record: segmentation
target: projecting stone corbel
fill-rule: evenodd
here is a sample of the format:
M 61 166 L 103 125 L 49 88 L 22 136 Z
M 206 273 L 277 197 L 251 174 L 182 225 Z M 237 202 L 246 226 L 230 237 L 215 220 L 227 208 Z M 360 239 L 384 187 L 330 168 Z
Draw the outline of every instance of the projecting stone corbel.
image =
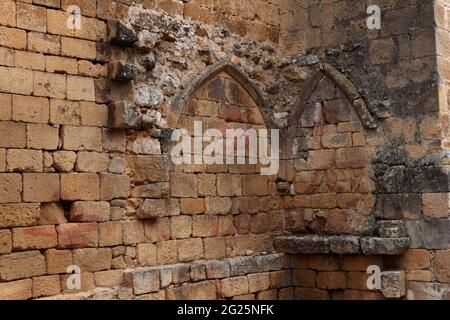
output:
M 139 71 L 138 72 L 138 67 L 133 64 L 127 63 L 121 60 L 109 63 L 109 77 L 111 80 L 118 81 L 132 81 L 137 75 Z
M 111 44 L 123 47 L 131 47 L 134 43 L 138 41 L 138 37 L 136 33 L 133 28 L 118 20 L 108 21 L 108 40 Z

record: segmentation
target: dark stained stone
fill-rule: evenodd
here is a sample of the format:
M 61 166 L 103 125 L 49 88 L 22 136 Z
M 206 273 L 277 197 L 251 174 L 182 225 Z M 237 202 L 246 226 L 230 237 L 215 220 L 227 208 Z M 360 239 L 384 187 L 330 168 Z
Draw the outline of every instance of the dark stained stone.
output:
M 377 197 L 377 201 L 375 213 L 378 218 L 392 220 L 396 220 L 405 218 L 410 219 L 417 219 L 421 217 L 422 211 L 422 200 L 420 194 L 379 194 Z
M 409 238 L 361 238 L 361 249 L 363 254 L 368 255 L 399 255 L 406 251 L 410 246 L 410 242 L 411 242 Z

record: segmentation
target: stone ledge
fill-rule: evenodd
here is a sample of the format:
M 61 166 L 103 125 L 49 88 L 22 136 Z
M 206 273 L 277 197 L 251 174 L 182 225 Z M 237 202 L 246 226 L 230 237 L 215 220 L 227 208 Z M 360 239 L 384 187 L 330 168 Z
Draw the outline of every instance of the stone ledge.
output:
M 222 279 L 243 276 L 250 274 L 263 273 L 274 271 L 279 271 L 285 269 L 284 254 L 275 253 L 273 254 L 261 254 L 249 256 L 241 256 L 219 260 L 202 260 L 191 262 L 168 265 L 148 267 L 141 267 L 124 270 L 124 280 L 123 287 L 132 288 L 135 295 L 139 295 L 151 293 L 164 289 L 171 285 L 180 285 L 186 283 L 193 283 L 201 281 Z
M 290 254 L 337 254 L 350 255 L 354 254 L 375 255 L 398 255 L 406 251 L 410 246 L 410 238 L 385 238 L 369 237 L 347 236 L 330 236 L 308 235 L 279 236 L 275 241 L 275 246 L 278 251 Z
M 62 294 L 54 296 L 38 298 L 34 300 L 81 300 L 116 300 L 118 294 L 119 288 L 96 288 L 91 290 L 73 293 Z

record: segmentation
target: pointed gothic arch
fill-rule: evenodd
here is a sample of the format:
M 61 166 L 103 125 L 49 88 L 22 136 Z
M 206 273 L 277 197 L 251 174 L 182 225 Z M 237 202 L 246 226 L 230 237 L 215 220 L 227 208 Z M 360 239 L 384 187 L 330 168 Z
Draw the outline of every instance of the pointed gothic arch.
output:
M 220 73 L 225 72 L 231 76 L 236 82 L 242 86 L 254 101 L 263 116 L 266 126 L 270 128 L 272 126 L 270 114 L 270 109 L 260 90 L 243 72 L 238 66 L 230 61 L 221 61 L 204 69 L 196 76 L 194 80 L 190 82 L 187 88 L 177 93 L 170 106 L 170 111 L 168 117 L 168 122 L 170 127 L 175 127 L 177 123 L 184 106 L 189 100 L 192 95 L 208 81 L 210 80 Z

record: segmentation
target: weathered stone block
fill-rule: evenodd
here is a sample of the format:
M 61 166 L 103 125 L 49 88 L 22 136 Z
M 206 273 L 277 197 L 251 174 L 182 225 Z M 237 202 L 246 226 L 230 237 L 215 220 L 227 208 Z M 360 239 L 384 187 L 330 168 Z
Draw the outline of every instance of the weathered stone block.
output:
M 253 293 L 267 290 L 270 286 L 270 274 L 268 273 L 258 273 L 254 274 L 249 274 L 248 277 L 248 281 L 249 293 Z
M 26 279 L 24 280 L 14 281 L 12 282 L 0 283 L 0 300 L 29 300 L 32 296 L 32 279 Z
M 160 156 L 154 155 L 149 155 L 145 156 L 129 156 L 126 158 L 130 169 L 133 175 L 132 178 L 133 181 L 138 183 L 147 182 L 167 182 L 169 179 L 168 171 L 165 164 L 164 158 Z
M 12 240 L 11 231 L 9 230 L 0 230 L 0 254 L 6 254 L 11 252 L 12 250 Z
M 202 239 L 198 238 L 191 239 L 177 240 L 178 252 L 178 257 L 179 261 L 184 262 L 198 260 L 204 258 L 204 252 L 203 243 Z
M 386 220 L 384 221 L 382 220 L 377 222 L 378 228 L 378 233 L 381 238 L 399 238 L 406 237 L 408 236 L 405 224 L 403 220 Z
M 97 272 L 94 274 L 95 282 L 96 286 L 105 288 L 108 287 L 114 287 L 122 285 L 124 278 L 123 271 L 121 270 L 110 270 L 106 271 Z
M 447 218 L 449 215 L 449 193 L 427 193 L 422 195 L 423 209 L 424 215 L 429 218 L 435 218 L 433 219 L 443 218 Z
M 237 276 L 244 275 L 252 273 L 256 273 L 259 271 L 259 267 L 258 262 L 254 257 L 237 257 L 229 260 L 230 270 L 230 275 L 233 276 Z
M 124 277 L 125 284 L 129 287 L 133 288 L 134 295 L 146 294 L 147 293 L 156 292 L 160 290 L 160 279 L 158 270 L 146 269 L 139 269 L 129 272 L 125 272 Z
M 331 237 L 330 240 L 330 251 L 336 254 L 355 254 L 360 253 L 360 248 L 359 237 L 353 236 L 338 236 L 334 237 Z
M 109 247 L 121 245 L 123 241 L 122 226 L 120 222 L 107 222 L 98 224 L 99 230 L 99 247 Z
M 231 199 L 227 197 L 222 198 L 218 197 L 209 197 L 205 198 L 205 213 L 210 214 L 225 215 L 230 213 L 232 208 L 232 203 Z
M 221 290 L 220 294 L 225 298 L 233 297 L 235 296 L 247 294 L 249 289 L 248 284 L 248 278 L 245 276 L 241 276 L 239 277 L 229 278 L 221 280 Z
M 130 81 L 134 79 L 138 74 L 138 68 L 134 65 L 121 60 L 119 61 L 110 62 L 109 69 L 109 75 L 110 79 L 117 81 Z
M 62 135 L 62 139 L 63 147 L 66 150 L 78 151 L 82 150 L 93 151 L 102 151 L 102 132 L 101 128 L 94 127 L 80 126 L 63 126 L 61 131 Z
M 259 176 L 244 176 L 242 180 L 243 188 L 243 195 L 246 196 L 264 196 L 269 194 L 268 183 L 268 181 L 267 176 L 261 176 L 257 175 Z
M 37 277 L 33 278 L 33 288 L 32 286 L 33 297 L 36 298 L 50 296 L 54 296 L 60 294 L 61 290 L 60 280 L 58 275 L 51 276 L 47 276 Z
M 74 248 L 97 247 L 98 245 L 98 228 L 97 223 L 82 223 L 78 224 L 72 223 L 74 224 L 62 224 L 56 227 L 58 235 L 58 248 Z
M 23 197 L 24 201 L 31 202 L 56 202 L 60 200 L 60 180 L 58 174 L 36 173 L 28 173 L 23 175 L 23 180 L 24 188 Z
M 27 251 L 29 252 L 7 254 L 0 257 L 0 279 L 4 281 L 8 281 L 42 275 L 46 273 L 46 268 L 44 256 L 38 251 Z
M 206 264 L 206 268 L 207 278 L 210 279 L 217 279 L 228 278 L 230 275 L 230 266 L 228 262 L 229 261 L 223 261 L 213 260 L 211 261 L 207 261 Z
M 25 150 L 9 149 L 7 152 L 7 171 L 12 172 L 43 172 L 43 156 L 42 151 L 34 150 Z
M 406 218 L 407 219 L 416 219 L 421 216 L 422 208 L 422 200 L 420 195 L 414 194 L 381 194 L 377 196 L 376 213 L 377 217 L 384 219 L 395 220 Z
M 117 198 L 127 198 L 129 194 L 131 185 L 130 178 L 126 175 L 119 175 L 103 173 L 100 176 L 100 198 L 103 200 L 111 200 Z
M 157 249 L 156 245 L 148 243 L 141 243 L 136 246 L 136 255 L 140 266 L 149 266 L 156 265 L 157 263 Z
M 41 205 L 41 215 L 39 220 L 39 224 L 42 225 L 56 225 L 63 224 L 67 222 L 67 220 L 64 213 L 64 209 L 62 205 L 59 203 L 45 203 Z
M 74 169 L 75 163 L 77 159 L 77 155 L 75 152 L 71 151 L 58 151 L 53 153 L 53 167 L 59 172 L 68 173 L 72 171 Z
M 80 152 L 77 154 L 76 169 L 77 172 L 88 173 L 94 173 L 103 172 L 107 170 L 109 158 L 107 154 L 100 153 L 94 152 Z
M 310 254 L 329 253 L 330 249 L 329 238 L 314 235 L 312 236 L 298 236 L 284 237 L 280 237 L 275 240 L 275 247 L 280 251 L 285 253 L 296 254 Z
M 181 216 L 171 217 L 171 238 L 174 239 L 182 239 L 189 238 L 192 234 L 192 218 L 189 216 L 182 215 L 184 216 Z
M 137 35 L 132 26 L 127 25 L 120 21 L 115 20 L 108 23 L 108 41 L 112 44 L 119 46 L 128 47 L 133 45 L 138 39 Z
M 450 236 L 447 231 L 450 226 L 450 219 L 422 219 L 415 221 L 407 221 L 407 227 L 410 239 L 411 239 L 411 248 L 441 249 L 450 249 Z
M 155 198 L 153 199 L 167 198 L 170 194 L 169 184 L 165 182 L 160 183 L 148 184 L 136 186 L 135 187 L 131 189 L 131 196 L 135 198 Z
M 195 215 L 203 214 L 205 211 L 205 203 L 204 199 L 199 198 L 197 199 L 181 199 L 180 202 L 180 209 L 182 214 Z
M 123 240 L 124 245 L 128 245 L 140 243 L 145 241 L 144 229 L 144 225 L 143 222 L 139 221 L 129 221 L 125 222 L 122 222 Z
M 29 226 L 37 225 L 40 215 L 40 208 L 39 204 L 22 204 L 14 204 L 0 205 L 0 213 L 1 211 L 0 220 L 0 228 L 22 227 Z
M 180 213 L 179 202 L 175 199 L 147 199 L 144 203 L 138 210 L 136 214 L 136 217 L 143 220 L 148 219 L 155 219 L 159 217 L 162 218 L 162 217 L 179 215 Z
M 62 250 L 50 249 L 43 252 L 46 260 L 47 272 L 49 274 L 55 274 L 66 273 L 69 266 L 73 265 L 72 254 L 71 250 Z
M 179 284 L 187 282 L 191 281 L 190 280 L 190 266 L 187 264 L 177 264 L 179 265 L 175 265 L 172 269 L 172 282 L 175 284 Z
M 171 173 L 171 193 L 173 197 L 186 198 L 195 198 L 198 196 L 197 179 L 195 174 Z
M 429 269 L 431 266 L 430 255 L 428 250 L 422 249 L 410 249 L 400 256 L 399 255 L 398 259 L 395 263 L 396 267 L 400 269 L 412 270 L 416 270 Z
M 135 111 L 134 106 L 129 103 L 125 101 L 119 102 L 114 102 L 109 105 L 109 124 L 111 128 L 115 129 L 119 129 L 138 128 L 141 123 L 141 118 L 136 115 Z
M 205 238 L 204 241 L 205 255 L 205 259 L 218 259 L 225 258 L 227 254 L 226 250 L 227 251 L 225 238 Z
M 145 235 L 147 239 L 148 240 L 153 243 L 162 241 L 166 241 L 170 239 L 170 219 L 168 218 L 160 218 L 153 221 L 149 221 L 145 223 Z
M 0 187 L 3 191 L 0 195 L 0 203 L 21 202 L 22 180 L 21 174 L 0 174 Z
M 347 287 L 347 281 L 346 272 L 332 271 L 330 272 L 318 272 L 316 279 L 317 285 L 318 288 L 323 289 L 346 289 Z
M 157 243 L 158 255 L 158 263 L 162 265 L 167 264 L 169 264 L 177 262 L 178 257 L 177 246 L 177 241 L 175 240 L 168 240 L 170 241 L 165 241 Z
M 99 271 L 108 270 L 111 268 L 111 264 L 112 256 L 111 249 L 107 248 L 101 248 L 97 249 L 93 248 L 89 248 L 85 249 L 77 249 L 73 251 L 73 260 L 74 264 L 80 267 L 83 272 L 95 272 Z
M 61 197 L 63 200 L 74 201 L 80 200 L 85 201 L 94 201 L 100 199 L 100 180 L 98 174 L 82 173 L 73 173 L 69 174 L 61 174 Z
M 406 292 L 406 286 L 405 271 L 387 271 L 381 273 L 381 291 L 383 295 L 387 298 L 393 298 L 397 299 L 405 296 Z
M 16 228 L 12 230 L 13 242 L 13 247 L 14 251 L 20 251 L 38 249 L 45 249 L 52 248 L 57 246 L 57 234 L 54 226 L 40 226 L 38 227 Z

